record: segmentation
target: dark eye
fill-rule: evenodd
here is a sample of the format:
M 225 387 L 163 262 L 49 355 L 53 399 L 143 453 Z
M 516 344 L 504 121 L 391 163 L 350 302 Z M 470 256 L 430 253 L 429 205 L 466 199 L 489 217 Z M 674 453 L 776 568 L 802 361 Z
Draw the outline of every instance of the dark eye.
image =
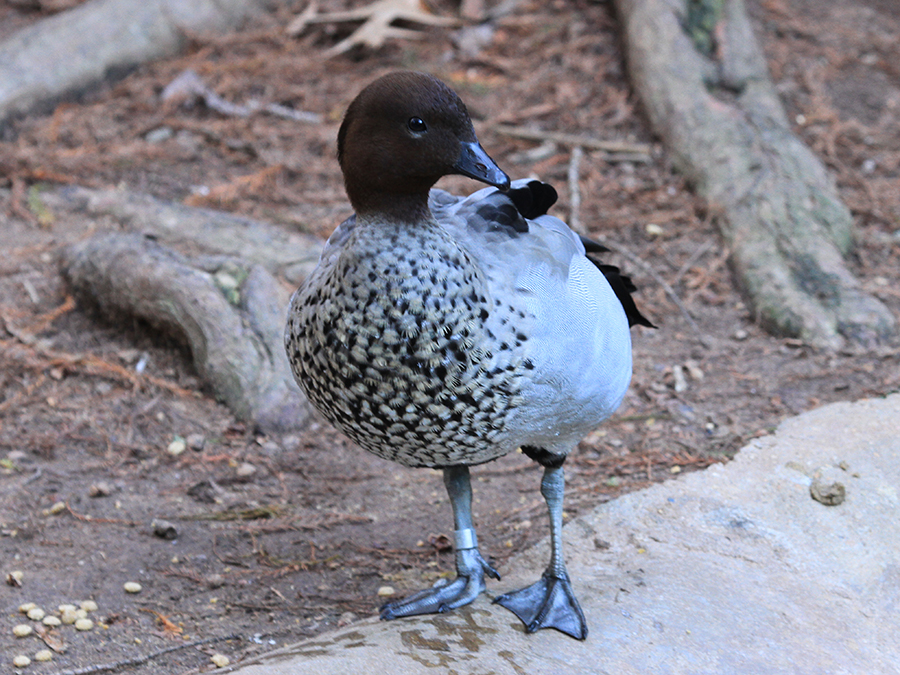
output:
M 421 118 L 417 117 L 413 117 L 408 120 L 407 126 L 410 130 L 415 133 L 421 133 L 426 131 L 427 127 L 425 123 Z

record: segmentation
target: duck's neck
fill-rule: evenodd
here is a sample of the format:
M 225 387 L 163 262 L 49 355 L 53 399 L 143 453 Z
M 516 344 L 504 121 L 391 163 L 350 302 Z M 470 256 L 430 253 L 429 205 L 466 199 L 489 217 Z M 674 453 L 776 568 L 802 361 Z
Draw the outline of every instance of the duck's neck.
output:
M 358 217 L 367 220 L 386 220 L 396 222 L 418 223 L 432 218 L 428 203 L 428 194 L 400 194 L 380 193 L 376 195 L 370 195 L 364 200 L 355 200 L 351 198 L 351 203 Z
M 359 217 L 387 219 L 398 222 L 419 222 L 430 217 L 428 202 L 429 191 L 436 181 L 437 177 L 430 177 L 413 179 L 407 178 L 401 183 L 394 179 L 384 180 L 391 177 L 385 174 L 374 176 L 360 177 L 351 168 L 345 170 L 345 187 L 352 206 Z

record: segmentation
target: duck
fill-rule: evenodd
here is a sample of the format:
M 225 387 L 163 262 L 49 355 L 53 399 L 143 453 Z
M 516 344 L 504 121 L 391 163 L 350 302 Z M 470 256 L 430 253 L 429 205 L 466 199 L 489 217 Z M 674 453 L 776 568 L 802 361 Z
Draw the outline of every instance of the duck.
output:
M 374 80 L 350 102 L 337 135 L 337 155 L 353 215 L 338 226 L 327 241 L 318 264 L 291 297 L 284 342 L 295 379 L 315 408 L 333 425 L 366 451 L 406 467 L 440 469 L 453 513 L 456 578 L 380 607 L 382 620 L 446 612 L 473 602 L 499 574 L 479 549 L 473 518 L 470 468 L 519 450 L 544 469 L 540 487 L 550 521 L 550 564 L 534 584 L 498 595 L 493 601 L 517 615 L 528 634 L 548 627 L 583 641 L 589 630 L 565 566 L 562 537 L 565 460 L 579 442 L 618 409 L 632 376 L 631 325 L 653 326 L 634 305 L 632 281 L 615 267 L 594 259 L 608 249 L 573 232 L 563 221 L 547 213 L 558 196 L 553 186 L 533 179 L 511 181 L 480 144 L 464 102 L 444 81 L 425 73 L 398 70 Z M 488 186 L 467 196 L 456 196 L 433 186 L 446 175 L 464 175 Z

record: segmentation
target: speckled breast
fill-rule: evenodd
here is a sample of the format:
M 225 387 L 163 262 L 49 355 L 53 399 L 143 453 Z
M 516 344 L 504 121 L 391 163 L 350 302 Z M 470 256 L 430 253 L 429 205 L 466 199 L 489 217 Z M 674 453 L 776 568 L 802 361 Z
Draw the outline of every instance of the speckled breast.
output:
M 297 381 L 323 415 L 362 447 L 383 458 L 411 466 L 439 467 L 487 462 L 513 449 L 506 440 L 506 420 L 516 405 L 522 378 L 533 366 L 527 357 L 526 337 L 511 327 L 526 314 L 489 296 L 485 279 L 471 258 L 435 226 L 410 232 L 403 229 L 356 227 L 339 255 L 319 267 L 292 299 L 287 336 L 288 353 Z

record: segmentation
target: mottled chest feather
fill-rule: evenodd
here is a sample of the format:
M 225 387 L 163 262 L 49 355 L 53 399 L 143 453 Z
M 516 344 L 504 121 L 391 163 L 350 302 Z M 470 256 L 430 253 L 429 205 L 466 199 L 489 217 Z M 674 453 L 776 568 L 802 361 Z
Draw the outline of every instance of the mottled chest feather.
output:
M 525 312 L 492 299 L 485 276 L 472 257 L 435 224 L 426 223 L 414 228 L 366 223 L 357 224 L 339 250 L 320 266 L 293 297 L 287 338 L 289 357 L 310 400 L 332 422 L 362 446 L 379 456 L 413 466 L 442 466 L 481 463 L 509 451 L 502 441 L 508 415 L 516 405 L 523 375 L 530 369 L 525 334 L 515 326 L 528 320 Z

